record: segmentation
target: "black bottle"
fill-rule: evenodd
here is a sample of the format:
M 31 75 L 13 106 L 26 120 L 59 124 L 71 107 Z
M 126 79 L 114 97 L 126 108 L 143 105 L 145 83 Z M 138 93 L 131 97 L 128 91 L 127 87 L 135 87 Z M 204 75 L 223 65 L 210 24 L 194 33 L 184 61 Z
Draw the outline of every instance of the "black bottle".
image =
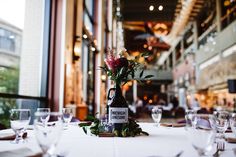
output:
M 108 99 L 111 99 L 111 103 L 109 105 L 108 115 L 109 123 L 112 123 L 114 128 L 114 130 L 118 136 L 121 136 L 121 132 L 123 125 L 127 124 L 128 122 L 128 105 L 124 97 L 123 97 L 121 89 L 119 85 L 116 85 L 116 88 L 111 88 L 108 93 Z M 110 98 L 110 91 L 113 90 L 115 91 L 114 97 Z

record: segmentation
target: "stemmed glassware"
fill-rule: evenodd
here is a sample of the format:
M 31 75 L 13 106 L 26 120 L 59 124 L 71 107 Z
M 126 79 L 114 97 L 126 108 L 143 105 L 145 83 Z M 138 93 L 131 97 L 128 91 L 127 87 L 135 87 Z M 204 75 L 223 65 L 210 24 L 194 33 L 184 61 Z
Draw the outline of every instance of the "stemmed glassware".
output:
M 232 113 L 230 117 L 230 126 L 234 135 L 236 136 L 236 113 Z
M 65 126 L 63 127 L 68 128 L 70 122 L 73 116 L 73 109 L 71 108 L 63 108 L 63 118 L 65 125 Z
M 30 110 L 28 109 L 12 109 L 10 112 L 10 122 L 11 128 L 12 128 L 16 135 L 16 138 L 11 142 L 16 144 L 20 143 L 25 142 L 22 136 L 23 136 L 26 126 L 29 124 L 30 120 Z
M 186 124 L 187 127 L 195 127 L 196 123 L 195 117 L 196 113 L 196 110 L 191 109 L 187 109 L 185 112 L 185 116 Z
M 226 131 L 229 125 L 229 113 L 226 111 L 216 111 L 213 113 L 214 117 L 214 124 L 216 128 L 219 133 L 219 136 L 217 136 L 221 139 L 223 139 L 225 131 Z
M 162 108 L 155 106 L 152 110 L 151 114 L 153 119 L 156 124 L 156 126 L 160 126 L 159 125 L 162 115 Z
M 37 112 L 44 113 L 50 113 L 50 108 L 37 108 Z M 47 115 L 41 117 L 41 121 L 42 121 L 45 126 L 48 121 L 49 119 L 49 114 L 45 114 Z
M 52 150 L 55 148 L 59 140 L 62 133 L 63 127 L 63 125 L 62 114 L 58 112 L 49 112 L 51 113 L 43 112 L 36 112 L 35 114 L 34 127 L 36 138 L 38 143 L 41 148 L 44 155 L 44 157 L 49 156 L 53 156 L 55 152 L 51 151 Z M 49 116 L 49 121 L 45 123 L 45 122 L 43 119 L 43 117 Z
M 199 156 L 203 156 L 207 154 L 206 153 L 212 150 L 216 135 L 216 130 L 213 124 L 213 116 L 211 115 L 201 114 L 203 115 L 196 115 L 198 114 L 194 115 L 194 120 L 195 118 L 196 123 L 195 127 L 188 127 L 186 128 L 187 132 L 187 135 L 192 145 L 196 150 L 197 151 Z

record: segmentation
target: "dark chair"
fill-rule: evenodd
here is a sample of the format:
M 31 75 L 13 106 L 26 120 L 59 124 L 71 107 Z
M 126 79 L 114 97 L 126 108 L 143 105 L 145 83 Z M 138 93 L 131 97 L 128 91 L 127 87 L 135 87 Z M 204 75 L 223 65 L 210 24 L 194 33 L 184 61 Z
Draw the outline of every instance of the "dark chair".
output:
M 177 107 L 175 110 L 175 118 L 184 118 L 185 116 L 185 112 L 184 108 L 180 107 Z
M 196 112 L 199 114 L 209 114 L 209 113 L 206 108 L 202 108 Z
M 72 117 L 71 122 L 80 122 L 80 120 L 74 117 Z

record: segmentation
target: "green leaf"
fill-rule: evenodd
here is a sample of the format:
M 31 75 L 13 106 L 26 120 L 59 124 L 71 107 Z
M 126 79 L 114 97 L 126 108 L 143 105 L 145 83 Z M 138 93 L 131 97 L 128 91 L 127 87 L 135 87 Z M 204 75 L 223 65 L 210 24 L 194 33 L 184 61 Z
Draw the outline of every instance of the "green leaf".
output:
M 141 131 L 141 133 L 147 136 L 149 136 L 149 133 L 145 132 L 146 131 Z
M 85 127 L 83 127 L 83 131 L 84 131 L 86 135 L 87 133 L 87 128 Z
M 150 78 L 154 77 L 152 76 L 154 75 L 148 75 L 144 77 L 145 79 Z
M 90 126 L 91 124 L 91 122 L 87 122 L 89 123 L 80 123 L 79 126 L 80 127 Z
M 95 119 L 96 118 L 91 115 L 88 115 L 86 119 L 88 121 L 92 121 L 92 123 Z
M 131 75 L 133 79 L 135 75 L 134 71 L 131 71 Z
M 142 78 L 144 71 L 144 70 L 143 68 L 139 76 L 141 78 Z
M 141 54 L 141 57 L 149 57 L 150 53 L 149 55 L 149 52 L 145 52 Z

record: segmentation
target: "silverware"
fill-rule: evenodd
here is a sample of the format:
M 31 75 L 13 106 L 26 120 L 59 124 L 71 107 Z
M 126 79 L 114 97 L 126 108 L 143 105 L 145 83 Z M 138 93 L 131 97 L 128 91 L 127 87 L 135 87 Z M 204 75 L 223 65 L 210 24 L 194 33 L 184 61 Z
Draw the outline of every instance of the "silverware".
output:
M 225 149 L 225 143 L 223 142 L 218 142 L 217 144 L 217 148 L 215 149 L 217 149 L 215 153 L 214 152 L 213 157 L 219 157 L 220 153 L 219 155 L 220 151 L 224 151 Z

